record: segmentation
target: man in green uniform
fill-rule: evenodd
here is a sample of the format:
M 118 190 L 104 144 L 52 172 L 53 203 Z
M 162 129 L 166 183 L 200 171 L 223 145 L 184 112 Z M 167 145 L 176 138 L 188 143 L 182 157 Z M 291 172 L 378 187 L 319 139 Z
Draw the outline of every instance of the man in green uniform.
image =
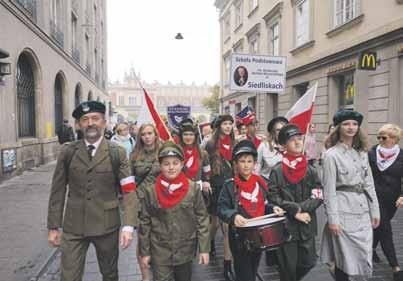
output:
M 120 245 L 125 249 L 131 244 L 132 234 L 137 223 L 136 214 L 137 198 L 135 188 L 134 178 L 131 174 L 124 148 L 114 146 L 102 137 L 106 126 L 105 113 L 105 107 L 102 103 L 94 101 L 81 103 L 74 111 L 73 116 L 77 121 L 84 136 L 82 140 L 64 145 L 60 152 L 53 178 L 48 209 L 48 242 L 55 247 L 61 245 L 62 252 L 61 263 L 61 280 L 68 281 L 81 281 L 83 275 L 86 255 L 90 242 L 95 246 L 99 265 L 104 281 L 113 281 L 118 280 L 118 265 L 120 216 L 118 194 L 120 188 L 123 195 L 123 227 L 120 237 Z

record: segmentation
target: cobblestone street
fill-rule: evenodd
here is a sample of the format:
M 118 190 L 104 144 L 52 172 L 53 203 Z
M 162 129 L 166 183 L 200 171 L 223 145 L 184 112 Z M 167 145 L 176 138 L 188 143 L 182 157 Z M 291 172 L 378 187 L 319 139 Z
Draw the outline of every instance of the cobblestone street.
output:
M 49 187 L 55 162 L 26 172 L 22 175 L 4 182 L 0 186 L 0 209 L 1 213 L 0 222 L 0 245 L 1 249 L 0 258 L 0 281 L 26 281 L 30 280 L 47 281 L 60 280 L 60 253 L 50 248 L 47 243 L 46 228 L 46 218 Z M 212 259 L 210 265 L 206 267 L 195 264 L 192 279 L 196 281 L 217 280 L 222 280 L 223 243 L 220 234 L 217 238 L 217 257 Z M 133 281 L 142 280 L 135 255 L 135 243 L 128 249 L 121 252 L 119 263 L 120 281 Z M 403 264 L 403 210 L 399 210 L 393 221 L 395 243 L 400 263 Z M 85 281 L 97 281 L 101 279 L 93 247 L 90 247 L 86 262 Z M 387 281 L 392 280 L 390 270 L 379 246 L 377 253 L 381 256 L 382 262 L 375 265 L 375 272 L 370 281 Z M 324 265 L 317 265 L 303 281 L 326 280 L 332 280 Z M 264 280 L 278 280 L 278 275 L 275 267 L 266 267 L 263 257 L 259 272 Z M 318 217 L 323 217 L 321 211 Z

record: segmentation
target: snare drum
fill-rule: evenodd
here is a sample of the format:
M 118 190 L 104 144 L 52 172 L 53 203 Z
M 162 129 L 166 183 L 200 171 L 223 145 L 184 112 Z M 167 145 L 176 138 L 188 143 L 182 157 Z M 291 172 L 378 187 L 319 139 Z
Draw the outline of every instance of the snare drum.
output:
M 274 250 L 286 242 L 290 241 L 291 237 L 290 233 L 286 230 L 285 217 L 275 217 L 273 218 L 267 218 L 258 220 L 250 221 L 243 226 L 236 229 L 236 230 L 239 235 L 239 237 L 244 244 L 247 250 L 251 251 L 258 250 Z

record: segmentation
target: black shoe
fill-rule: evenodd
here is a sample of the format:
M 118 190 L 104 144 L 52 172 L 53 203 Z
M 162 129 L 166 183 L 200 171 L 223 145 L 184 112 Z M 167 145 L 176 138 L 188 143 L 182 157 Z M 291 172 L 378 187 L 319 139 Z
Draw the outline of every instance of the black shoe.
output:
M 224 260 L 224 277 L 225 281 L 235 281 L 235 279 L 234 275 L 232 271 L 232 264 L 231 260 Z
M 377 255 L 376 250 L 373 250 L 373 258 L 372 258 L 374 263 L 380 263 L 381 261 L 380 257 Z
M 211 240 L 210 256 L 211 257 L 215 257 L 216 255 L 215 242 L 214 238 L 213 240 Z
M 396 281 L 403 281 L 403 271 L 397 271 L 399 272 L 394 272 L 393 275 L 393 280 Z

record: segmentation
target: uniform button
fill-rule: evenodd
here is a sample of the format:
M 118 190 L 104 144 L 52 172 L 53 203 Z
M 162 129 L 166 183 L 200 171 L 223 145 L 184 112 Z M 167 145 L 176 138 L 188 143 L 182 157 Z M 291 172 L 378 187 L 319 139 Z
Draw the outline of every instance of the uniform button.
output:
M 92 198 L 87 198 L 88 201 L 92 200 L 90 199 Z

